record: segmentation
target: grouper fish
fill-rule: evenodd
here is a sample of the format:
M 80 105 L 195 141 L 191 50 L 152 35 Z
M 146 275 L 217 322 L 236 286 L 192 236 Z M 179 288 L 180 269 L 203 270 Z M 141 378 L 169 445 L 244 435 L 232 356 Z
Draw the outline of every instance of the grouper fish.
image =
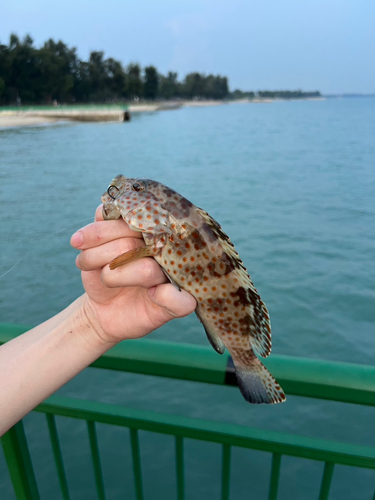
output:
M 194 205 L 180 194 L 159 182 L 143 178 L 128 178 L 119 174 L 112 181 L 102 198 L 104 219 L 117 219 L 122 217 L 131 229 L 142 232 L 145 245 L 116 257 L 110 264 L 111 269 L 144 257 L 154 257 L 170 281 L 180 289 L 184 289 L 194 296 L 197 302 L 196 314 L 204 326 L 209 342 L 220 355 L 227 348 L 233 360 L 238 385 L 245 400 L 255 404 L 284 402 L 286 396 L 279 384 L 256 356 L 267 357 L 271 351 L 271 330 L 269 314 L 232 242 L 219 225 L 208 213 Z

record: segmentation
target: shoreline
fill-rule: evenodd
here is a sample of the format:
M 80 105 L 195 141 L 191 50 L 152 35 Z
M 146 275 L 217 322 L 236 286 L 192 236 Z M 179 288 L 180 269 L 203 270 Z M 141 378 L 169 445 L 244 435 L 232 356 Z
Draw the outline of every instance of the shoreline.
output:
M 0 110 L 0 129 L 18 127 L 23 127 L 43 125 L 48 125 L 59 122 L 102 122 L 109 121 L 114 122 L 118 121 L 120 122 L 124 121 L 124 112 L 127 111 L 131 114 L 135 114 L 147 112 L 164 111 L 176 109 L 186 106 L 200 106 L 219 105 L 224 103 L 221 101 L 201 101 L 196 103 L 187 101 L 165 101 L 163 102 L 134 104 L 126 105 L 93 105 L 81 106 L 31 107 L 27 109 L 4 109 Z
M 132 114 L 147 112 L 165 111 L 179 109 L 185 107 L 196 107 L 219 106 L 226 104 L 252 104 L 280 102 L 286 100 L 280 99 L 238 99 L 240 100 L 226 101 L 199 100 L 195 101 L 163 101 L 154 103 L 136 104 L 122 105 L 90 105 L 74 106 L 38 107 L 21 110 L 15 109 L 0 109 L 0 129 L 19 127 L 39 126 L 48 125 L 60 122 L 106 122 L 104 121 L 120 122 L 124 121 L 124 112 L 128 111 Z M 297 99 L 299 100 L 314 100 L 318 101 L 325 100 L 325 98 Z

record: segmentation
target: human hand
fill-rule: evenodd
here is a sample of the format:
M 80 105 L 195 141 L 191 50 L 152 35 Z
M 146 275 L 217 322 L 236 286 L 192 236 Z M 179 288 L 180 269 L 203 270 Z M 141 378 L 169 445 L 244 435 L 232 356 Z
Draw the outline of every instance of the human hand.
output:
M 172 319 L 185 316 L 193 312 L 196 306 L 196 301 L 189 293 L 183 290 L 179 291 L 171 284 L 167 280 L 161 268 L 153 258 L 145 258 L 132 262 L 113 270 L 109 270 L 109 262 L 118 255 L 127 251 L 145 245 L 141 233 L 132 231 L 122 219 L 103 221 L 101 205 L 96 211 L 95 222 L 77 231 L 71 238 L 71 245 L 81 251 L 76 260 L 76 265 L 81 271 L 82 282 L 86 292 L 82 304 L 84 315 L 103 342 L 116 343 L 122 340 L 138 338 L 146 335 Z

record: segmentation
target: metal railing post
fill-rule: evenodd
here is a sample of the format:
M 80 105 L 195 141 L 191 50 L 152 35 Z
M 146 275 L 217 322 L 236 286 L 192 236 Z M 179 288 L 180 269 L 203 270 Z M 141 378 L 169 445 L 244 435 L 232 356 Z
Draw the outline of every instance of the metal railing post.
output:
M 39 493 L 29 451 L 22 421 L 20 421 L 11 428 L 1 439 L 7 464 L 10 474 L 17 500 L 40 500 Z
M 277 500 L 280 471 L 281 461 L 281 454 L 279 453 L 273 453 L 272 462 L 271 475 L 270 479 L 269 500 Z

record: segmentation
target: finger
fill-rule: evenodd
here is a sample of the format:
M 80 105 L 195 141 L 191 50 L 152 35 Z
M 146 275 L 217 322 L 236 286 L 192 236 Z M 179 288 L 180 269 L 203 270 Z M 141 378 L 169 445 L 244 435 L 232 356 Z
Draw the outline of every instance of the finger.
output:
M 119 267 L 113 270 L 109 270 L 109 266 L 105 266 L 102 272 L 101 277 L 102 282 L 109 288 L 120 287 L 139 286 L 149 288 L 167 282 L 167 279 L 161 268 L 153 258 L 142 258 Z
M 194 297 L 184 290 L 179 291 L 173 284 L 162 284 L 148 290 L 148 295 L 152 302 L 163 308 L 167 321 L 174 318 L 187 316 L 195 310 L 197 303 Z
M 128 237 L 142 239 L 142 234 L 131 230 L 127 224 L 122 219 L 120 220 L 99 221 L 90 224 L 77 231 L 71 238 L 70 242 L 72 246 L 78 249 L 85 249 L 102 245 L 107 242 L 121 238 Z
M 98 206 L 95 213 L 95 220 L 96 222 L 101 221 L 105 220 L 104 219 L 102 211 L 103 209 L 103 204 L 102 204 Z
M 79 269 L 86 271 L 102 268 L 108 264 L 112 260 L 123 253 L 138 247 L 144 245 L 143 240 L 131 237 L 126 237 L 124 238 L 119 238 L 102 245 L 89 248 L 81 251 L 76 260 L 76 264 Z

